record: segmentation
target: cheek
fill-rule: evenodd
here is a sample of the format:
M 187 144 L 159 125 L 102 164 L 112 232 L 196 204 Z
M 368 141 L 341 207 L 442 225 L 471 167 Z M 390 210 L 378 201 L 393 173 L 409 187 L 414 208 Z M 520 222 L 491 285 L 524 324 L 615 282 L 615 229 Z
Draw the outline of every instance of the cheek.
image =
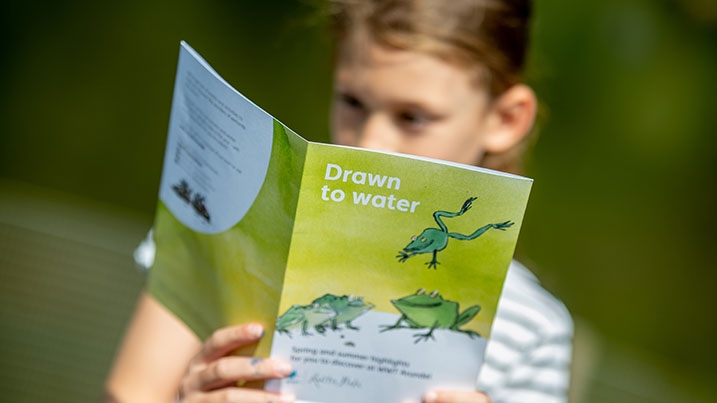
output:
M 452 142 L 455 146 L 456 153 L 460 156 L 460 162 L 474 165 L 479 163 L 482 159 L 485 153 L 484 146 L 484 130 L 481 119 L 475 118 L 469 118 L 456 127 L 453 136 Z
M 339 129 L 333 129 L 331 135 L 331 140 L 333 144 L 348 146 L 355 146 L 356 140 L 355 142 L 354 137 L 349 132 L 343 131 Z
M 420 144 L 413 144 L 420 149 L 420 154 L 429 157 L 472 165 L 475 165 L 482 160 L 484 151 L 479 130 L 474 125 L 447 125 L 435 131 L 421 139 Z
M 351 133 L 345 118 L 342 115 L 341 106 L 333 105 L 331 110 L 330 119 L 331 138 L 333 143 L 343 145 L 351 145 Z
M 333 142 L 341 145 L 358 146 L 360 135 L 364 122 L 364 117 L 361 111 L 354 108 L 348 107 L 340 103 L 332 108 L 331 117 L 331 130 Z

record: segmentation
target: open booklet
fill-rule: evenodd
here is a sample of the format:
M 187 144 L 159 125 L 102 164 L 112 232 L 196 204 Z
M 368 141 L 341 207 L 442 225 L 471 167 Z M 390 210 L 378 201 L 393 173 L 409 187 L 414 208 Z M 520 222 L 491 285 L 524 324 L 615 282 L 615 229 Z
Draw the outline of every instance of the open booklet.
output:
M 294 393 L 301 402 L 418 402 L 428 388 L 474 389 L 505 277 L 516 243 L 532 181 L 522 177 L 449 162 L 306 141 L 229 86 L 186 42 L 181 44 L 154 234 L 157 250 L 148 285 L 149 292 L 203 339 L 222 326 L 259 321 L 267 329 L 264 338 L 247 353 L 290 361 L 296 371 L 286 379 L 268 381 L 264 388 Z

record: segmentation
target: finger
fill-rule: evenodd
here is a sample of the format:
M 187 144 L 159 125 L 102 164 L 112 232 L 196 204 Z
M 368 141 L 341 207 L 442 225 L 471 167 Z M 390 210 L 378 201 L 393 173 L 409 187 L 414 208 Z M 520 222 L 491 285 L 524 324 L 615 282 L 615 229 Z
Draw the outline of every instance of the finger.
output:
M 464 391 L 442 390 L 438 390 L 436 391 L 430 391 L 425 394 L 424 399 L 424 403 L 491 403 L 490 398 L 485 393 L 476 391 Z
M 207 391 L 230 385 L 240 380 L 246 381 L 275 378 L 282 378 L 291 374 L 292 369 L 289 363 L 284 361 L 278 360 L 262 359 L 242 357 L 224 357 L 209 364 L 201 370 L 195 371 L 187 376 L 183 382 L 183 390 L 188 391 L 200 390 Z
M 253 323 L 249 324 L 222 328 L 215 331 L 204 343 L 202 349 L 199 353 L 193 360 L 193 364 L 203 363 L 207 363 L 226 355 L 233 350 L 244 345 L 250 344 L 256 341 L 262 337 L 264 332 L 263 327 L 259 324 Z
M 280 394 L 252 389 L 245 389 L 233 387 L 234 388 L 226 388 L 208 393 L 196 394 L 181 401 L 184 403 L 270 403 L 288 403 L 295 402 L 295 396 L 288 394 Z

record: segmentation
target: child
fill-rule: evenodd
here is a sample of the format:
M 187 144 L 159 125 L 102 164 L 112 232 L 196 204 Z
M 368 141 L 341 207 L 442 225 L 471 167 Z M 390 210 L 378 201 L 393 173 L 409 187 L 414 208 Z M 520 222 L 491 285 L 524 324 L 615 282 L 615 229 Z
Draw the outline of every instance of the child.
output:
M 331 127 L 334 143 L 426 156 L 519 173 L 521 154 L 534 122 L 537 101 L 531 89 L 519 82 L 525 59 L 530 9 L 529 0 L 348 0 L 331 3 L 332 22 L 337 41 Z M 258 341 L 264 330 L 255 323 L 219 329 L 204 343 L 146 293 L 140 300 L 106 387 L 121 402 L 148 402 L 171 401 L 179 391 L 183 402 L 290 402 L 294 397 L 240 387 L 245 381 L 285 377 L 291 373 L 290 363 L 233 356 L 228 353 L 240 346 Z M 478 383 L 479 392 L 431 391 L 424 396 L 424 402 L 565 402 L 571 351 L 572 322 L 564 306 L 541 288 L 534 276 L 517 262 L 512 263 L 507 277 Z

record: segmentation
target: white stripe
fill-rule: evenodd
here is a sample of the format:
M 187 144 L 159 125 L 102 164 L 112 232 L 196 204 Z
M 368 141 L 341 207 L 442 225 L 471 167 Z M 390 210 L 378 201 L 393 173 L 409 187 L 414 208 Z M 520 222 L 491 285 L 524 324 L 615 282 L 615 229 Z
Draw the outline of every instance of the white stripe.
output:
M 569 313 L 562 303 L 556 299 L 541 287 L 535 276 L 517 262 L 513 262 L 510 266 L 486 351 L 486 358 L 478 379 L 478 387 L 488 393 L 494 403 L 511 402 L 549 403 L 566 401 L 572 350 L 571 342 L 573 326 Z

